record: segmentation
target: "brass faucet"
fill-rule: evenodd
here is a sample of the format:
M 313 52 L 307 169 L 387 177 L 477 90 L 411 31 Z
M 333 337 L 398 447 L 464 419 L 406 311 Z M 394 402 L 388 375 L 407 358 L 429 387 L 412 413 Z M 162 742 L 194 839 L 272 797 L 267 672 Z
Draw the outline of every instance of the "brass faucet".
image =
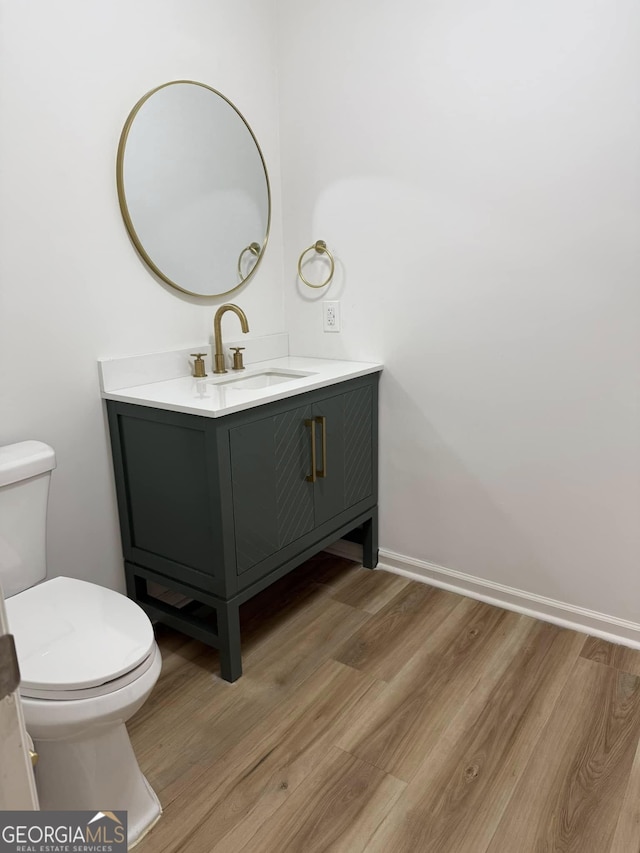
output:
M 221 324 L 222 316 L 228 311 L 234 312 L 238 317 L 240 321 L 243 333 L 249 333 L 249 327 L 247 318 L 243 310 L 234 304 L 226 303 L 221 306 L 217 311 L 214 318 L 214 342 L 215 346 L 214 365 L 214 373 L 219 374 L 226 373 L 225 363 L 222 345 L 222 339 Z

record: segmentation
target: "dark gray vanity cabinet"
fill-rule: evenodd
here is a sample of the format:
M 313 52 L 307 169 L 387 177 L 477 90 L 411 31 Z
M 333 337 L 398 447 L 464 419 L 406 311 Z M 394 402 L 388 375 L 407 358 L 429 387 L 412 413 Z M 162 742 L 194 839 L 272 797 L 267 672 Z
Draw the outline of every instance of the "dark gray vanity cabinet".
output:
M 239 605 L 353 528 L 362 528 L 364 565 L 373 569 L 377 562 L 377 394 L 379 374 L 375 373 L 216 419 L 113 401 L 107 402 L 128 592 L 153 617 L 220 649 L 222 678 L 234 682 L 241 674 Z

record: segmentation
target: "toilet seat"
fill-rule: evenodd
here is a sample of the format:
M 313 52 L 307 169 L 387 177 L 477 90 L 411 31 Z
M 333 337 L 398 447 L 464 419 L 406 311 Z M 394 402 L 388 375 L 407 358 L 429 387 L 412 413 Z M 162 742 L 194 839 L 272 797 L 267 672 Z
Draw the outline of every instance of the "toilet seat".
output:
M 44 687 L 33 687 L 20 684 L 19 692 L 22 698 L 28 698 L 58 701 L 71 701 L 88 699 L 113 693 L 136 681 L 153 666 L 156 656 L 155 649 L 152 649 L 147 658 L 138 666 L 126 674 L 97 686 L 68 690 L 57 690 Z
M 153 664 L 155 644 L 152 625 L 148 617 L 139 606 L 123 595 L 91 583 L 64 577 L 56 577 L 6 600 L 10 631 L 14 634 L 20 666 L 22 695 L 45 699 L 80 699 L 112 692 L 134 681 Z

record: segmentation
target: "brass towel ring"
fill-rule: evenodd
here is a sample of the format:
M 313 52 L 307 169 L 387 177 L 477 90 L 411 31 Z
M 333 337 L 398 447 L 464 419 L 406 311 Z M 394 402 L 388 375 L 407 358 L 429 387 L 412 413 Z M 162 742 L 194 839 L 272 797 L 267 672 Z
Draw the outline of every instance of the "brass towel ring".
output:
M 252 253 L 256 258 L 259 257 L 261 249 L 259 244 L 256 242 L 252 242 L 249 246 L 245 247 L 239 255 L 237 269 L 240 278 L 242 281 L 245 277 L 242 272 L 241 266 L 243 257 L 247 251 Z
M 334 259 L 331 253 L 327 248 L 325 241 L 319 239 L 316 243 L 304 250 L 301 255 L 298 262 L 298 274 L 302 281 L 308 286 L 314 288 L 320 288 L 329 284 L 332 280 L 335 268 L 335 264 Z M 305 254 L 313 250 L 320 254 L 326 254 L 330 262 L 330 268 L 328 276 L 326 280 L 319 284 L 314 284 L 307 280 L 303 274 L 302 269 L 302 264 Z

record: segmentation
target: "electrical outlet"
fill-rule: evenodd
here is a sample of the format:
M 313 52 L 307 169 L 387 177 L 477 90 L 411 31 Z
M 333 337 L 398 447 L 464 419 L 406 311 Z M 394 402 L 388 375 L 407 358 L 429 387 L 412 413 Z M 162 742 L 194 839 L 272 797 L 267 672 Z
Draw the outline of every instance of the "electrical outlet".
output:
M 323 330 L 326 332 L 340 332 L 341 327 L 340 318 L 340 301 L 325 301 L 322 303 L 323 307 Z

